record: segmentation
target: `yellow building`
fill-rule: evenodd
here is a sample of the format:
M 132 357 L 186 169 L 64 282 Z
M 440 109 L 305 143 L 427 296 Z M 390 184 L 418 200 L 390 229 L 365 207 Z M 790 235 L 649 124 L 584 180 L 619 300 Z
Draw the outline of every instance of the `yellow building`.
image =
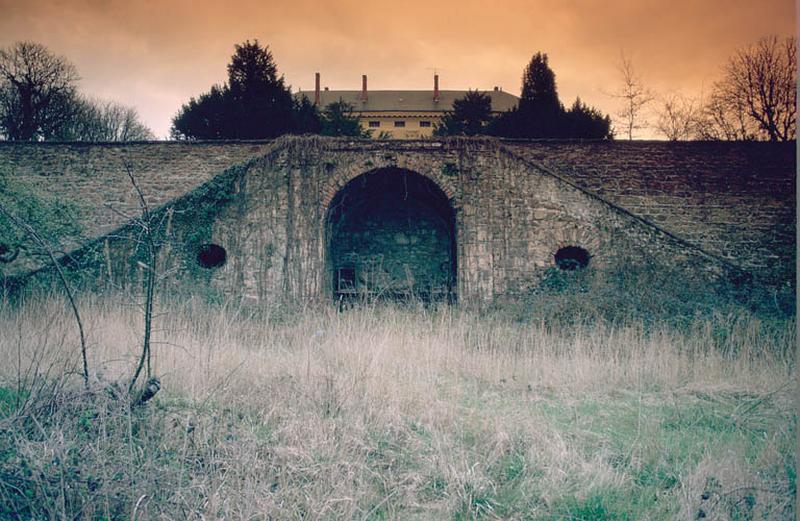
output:
M 320 89 L 320 76 L 317 72 L 313 102 L 321 109 L 329 104 L 341 100 L 353 106 L 353 114 L 358 117 L 362 127 L 370 131 L 374 138 L 383 136 L 395 139 L 414 139 L 430 137 L 446 112 L 453 110 L 453 102 L 465 96 L 468 91 L 456 90 L 438 90 L 438 75 L 434 75 L 434 86 L 432 91 L 418 90 L 387 90 L 369 91 L 367 87 L 367 75 L 362 76 L 362 90 L 336 90 Z M 491 97 L 493 114 L 499 114 L 517 106 L 518 98 L 495 87 L 486 93 Z M 300 96 L 310 97 L 310 93 L 302 92 Z

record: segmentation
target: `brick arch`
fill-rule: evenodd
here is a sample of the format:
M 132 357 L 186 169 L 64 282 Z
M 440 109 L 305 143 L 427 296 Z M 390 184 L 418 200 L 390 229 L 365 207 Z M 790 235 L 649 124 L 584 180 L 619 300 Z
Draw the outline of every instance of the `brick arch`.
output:
M 562 248 L 573 246 L 584 248 L 590 255 L 596 265 L 603 265 L 604 261 L 605 245 L 602 231 L 593 225 L 582 224 L 571 220 L 566 220 L 555 225 L 548 235 L 547 239 L 549 250 L 549 262 L 553 263 L 556 252 Z
M 335 196 L 353 180 L 363 175 L 389 168 L 395 168 L 409 171 L 428 179 L 444 193 L 454 211 L 460 209 L 460 198 L 453 182 L 444 175 L 434 161 L 420 161 L 420 156 L 408 157 L 392 155 L 390 160 L 386 155 L 372 155 L 360 154 L 351 157 L 346 163 L 337 163 L 331 176 L 321 185 L 320 204 L 322 218 L 327 218 L 329 207 Z

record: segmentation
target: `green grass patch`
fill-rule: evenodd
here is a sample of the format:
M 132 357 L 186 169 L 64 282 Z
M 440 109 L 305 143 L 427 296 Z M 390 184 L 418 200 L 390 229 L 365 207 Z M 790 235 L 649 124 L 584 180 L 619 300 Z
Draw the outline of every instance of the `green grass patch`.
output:
M 26 402 L 30 395 L 27 391 L 19 391 L 10 387 L 4 387 L 0 386 L 0 419 L 10 415 Z

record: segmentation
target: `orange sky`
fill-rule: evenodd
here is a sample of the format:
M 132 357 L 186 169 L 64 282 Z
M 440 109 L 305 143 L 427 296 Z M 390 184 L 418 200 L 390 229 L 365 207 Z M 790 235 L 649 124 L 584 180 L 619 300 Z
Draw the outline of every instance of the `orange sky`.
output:
M 660 93 L 679 91 L 691 95 L 707 90 L 734 49 L 769 34 L 790 35 L 796 31 L 795 3 L 789 0 L 495 0 L 427 1 L 343 0 L 239 0 L 225 7 L 224 2 L 131 0 L 0 0 L 0 47 L 22 39 L 38 41 L 74 62 L 80 73 L 83 92 L 135 106 L 160 138 L 167 135 L 171 118 L 183 102 L 225 79 L 225 67 L 236 43 L 255 38 L 270 46 L 281 73 L 293 89 L 313 90 L 314 71 L 321 71 L 323 83 L 333 89 L 359 89 L 361 74 L 368 74 L 371 89 L 426 89 L 432 86 L 432 67 L 439 68 L 441 89 L 491 89 L 495 84 L 518 95 L 522 70 L 536 51 L 548 53 L 562 101 L 569 106 L 576 96 L 614 116 L 618 102 L 606 94 L 619 86 L 616 64 L 623 49 L 651 88 Z

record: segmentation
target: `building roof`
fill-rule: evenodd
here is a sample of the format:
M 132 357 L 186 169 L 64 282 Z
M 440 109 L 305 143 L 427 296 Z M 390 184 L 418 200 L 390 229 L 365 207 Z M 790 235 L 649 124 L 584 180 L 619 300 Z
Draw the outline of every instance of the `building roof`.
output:
M 324 107 L 331 103 L 341 100 L 352 105 L 355 112 L 433 112 L 450 111 L 455 100 L 464 97 L 468 91 L 458 90 L 441 90 L 439 103 L 433 102 L 433 90 L 369 90 L 367 103 L 361 101 L 362 90 L 321 90 L 320 95 L 320 105 Z M 493 90 L 485 92 L 492 98 L 492 112 L 504 112 L 517 106 L 519 98 L 506 92 Z M 297 92 L 297 96 L 304 96 L 313 101 L 314 91 Z

